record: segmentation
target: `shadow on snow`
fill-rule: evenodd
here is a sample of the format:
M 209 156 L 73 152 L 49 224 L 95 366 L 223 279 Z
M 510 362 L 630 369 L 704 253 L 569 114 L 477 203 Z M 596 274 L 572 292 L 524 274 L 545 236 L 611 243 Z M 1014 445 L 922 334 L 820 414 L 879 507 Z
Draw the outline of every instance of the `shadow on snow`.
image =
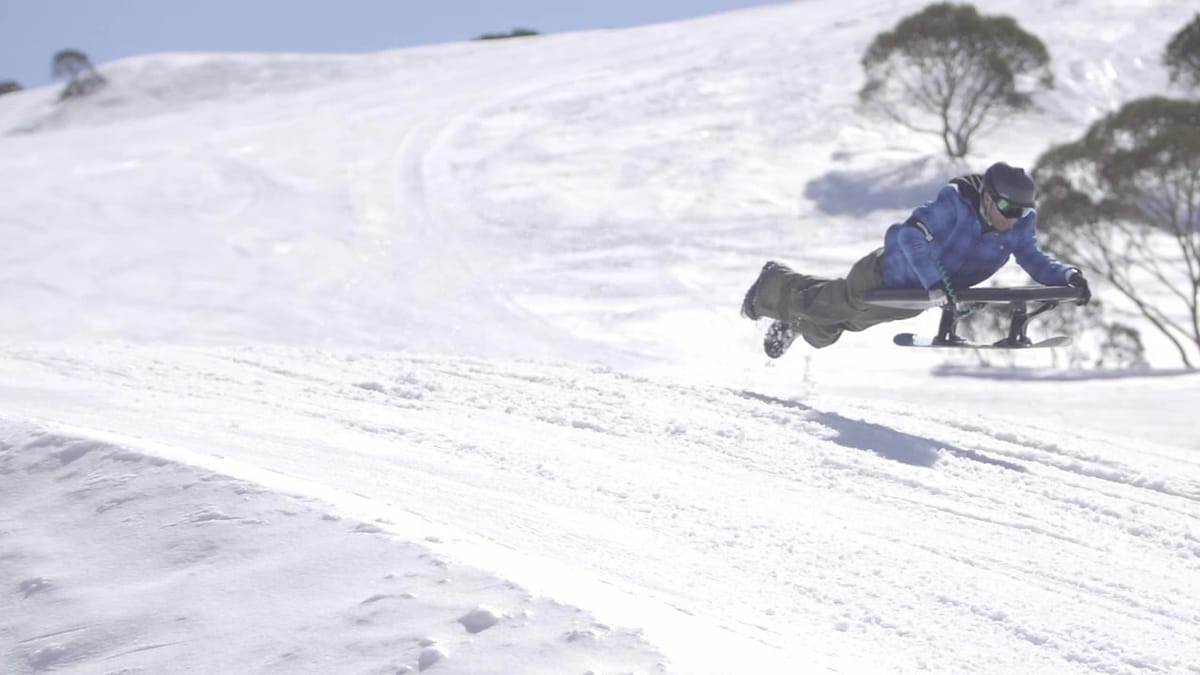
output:
M 804 194 L 822 212 L 829 215 L 863 216 L 879 210 L 896 210 L 902 219 L 914 208 L 934 198 L 939 190 L 955 175 L 966 173 L 968 169 L 950 164 L 942 158 L 927 158 L 867 171 L 832 171 L 807 183 Z
M 940 365 L 931 371 L 934 376 L 1005 380 L 1046 381 L 1077 381 L 1175 377 L 1194 375 L 1200 375 L 1200 370 L 1183 368 L 1168 369 L 1135 368 L 1120 370 L 1073 370 L 1014 368 L 993 368 L 978 366 Z
M 844 447 L 872 452 L 886 459 L 922 467 L 933 467 L 941 458 L 943 452 L 958 457 L 987 464 L 1022 473 L 1029 472 L 1024 466 L 928 438 L 905 433 L 882 425 L 849 418 L 836 413 L 818 411 L 797 401 L 782 399 L 749 391 L 740 391 L 740 395 L 745 398 L 810 413 L 809 419 L 832 429 L 838 434 L 830 441 Z

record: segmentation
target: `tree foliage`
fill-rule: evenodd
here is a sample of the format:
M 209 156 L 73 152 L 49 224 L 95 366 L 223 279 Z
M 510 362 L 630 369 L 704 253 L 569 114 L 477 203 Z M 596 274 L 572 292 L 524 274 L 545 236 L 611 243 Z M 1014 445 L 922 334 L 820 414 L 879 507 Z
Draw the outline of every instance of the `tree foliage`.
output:
M 506 33 L 485 33 L 476 38 L 476 40 L 490 40 L 512 38 L 536 36 L 540 34 L 538 31 L 524 28 L 516 28 L 511 31 Z
M 1155 97 L 1133 101 L 1092 125 L 1080 141 L 1053 147 L 1038 160 L 1040 226 L 1048 248 L 1102 276 L 1175 346 L 1185 366 L 1193 368 L 1193 359 L 1200 355 L 1200 102 Z
M 0 81 L 0 95 L 8 94 L 22 90 L 21 85 L 15 81 L 9 80 Z
M 1171 81 L 1188 87 L 1200 87 L 1200 12 L 1193 19 L 1177 33 L 1172 37 L 1165 50 L 1163 61 L 1168 68 Z
M 52 75 L 56 78 L 73 78 L 83 73 L 95 70 L 89 59 L 83 52 L 73 49 L 63 49 L 54 55 L 52 61 Z
M 52 75 L 56 78 L 68 78 L 68 84 L 60 95 L 60 99 L 67 99 L 86 95 L 95 91 L 104 85 L 106 81 L 96 70 L 84 52 L 73 49 L 64 49 L 54 55 L 52 61 Z
M 859 94 L 861 102 L 879 107 L 890 118 L 914 131 L 941 135 L 947 156 L 965 157 L 975 134 L 1000 113 L 1025 110 L 1032 105 L 1031 95 L 1017 88 L 1019 77 L 1034 77 L 1041 88 L 1053 86 L 1048 49 L 1037 37 L 1021 29 L 1013 18 L 1002 16 L 981 16 L 971 4 L 939 3 L 901 20 L 894 30 L 877 35 L 861 60 L 867 79 Z

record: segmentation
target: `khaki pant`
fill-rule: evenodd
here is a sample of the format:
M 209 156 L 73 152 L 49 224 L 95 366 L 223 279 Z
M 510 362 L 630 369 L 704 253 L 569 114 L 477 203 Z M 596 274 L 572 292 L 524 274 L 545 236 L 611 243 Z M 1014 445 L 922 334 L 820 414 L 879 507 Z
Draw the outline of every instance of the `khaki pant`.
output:
M 831 279 L 801 274 L 781 265 L 764 272 L 753 301 L 755 311 L 758 315 L 794 324 L 805 341 L 815 348 L 827 347 L 837 341 L 845 330 L 857 332 L 881 323 L 910 318 L 921 314 L 923 310 L 894 308 L 865 304 L 861 299 L 866 291 L 884 287 L 882 269 L 884 248 L 879 248 L 856 262 L 844 279 Z

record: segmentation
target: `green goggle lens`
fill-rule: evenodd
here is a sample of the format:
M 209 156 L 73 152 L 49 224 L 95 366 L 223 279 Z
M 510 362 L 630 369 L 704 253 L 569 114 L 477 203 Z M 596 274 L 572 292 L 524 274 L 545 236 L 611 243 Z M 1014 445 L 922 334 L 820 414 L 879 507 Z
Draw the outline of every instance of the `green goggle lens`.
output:
M 1023 206 L 1016 204 L 1004 197 L 996 197 L 994 200 L 998 211 L 1005 217 L 1011 219 L 1025 217 L 1034 210 L 1033 207 Z

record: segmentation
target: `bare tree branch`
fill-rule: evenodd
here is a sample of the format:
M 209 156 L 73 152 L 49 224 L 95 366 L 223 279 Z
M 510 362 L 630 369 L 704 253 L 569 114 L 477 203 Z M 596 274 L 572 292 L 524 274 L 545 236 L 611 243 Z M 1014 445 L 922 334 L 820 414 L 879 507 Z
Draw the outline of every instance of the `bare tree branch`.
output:
M 1009 16 L 980 16 L 973 6 L 940 2 L 902 20 L 893 31 L 878 34 L 861 60 L 868 80 L 860 92 L 862 102 L 879 106 L 888 118 L 911 130 L 940 135 L 948 156 L 956 158 L 967 155 L 973 138 L 1001 112 L 1024 109 L 1030 96 L 1015 89 L 1017 76 L 1035 74 L 1045 86 L 1053 86 L 1048 67 L 1050 55 L 1039 39 L 1021 29 Z M 935 131 L 914 120 L 934 118 L 939 126 Z
M 1175 347 L 1183 364 L 1190 368 L 1200 354 L 1200 225 L 1196 216 L 1200 211 L 1200 102 L 1155 97 L 1133 101 L 1093 125 L 1079 141 L 1054 147 L 1039 159 L 1037 173 L 1044 187 L 1039 209 L 1053 242 L 1052 249 L 1068 251 L 1100 275 Z

